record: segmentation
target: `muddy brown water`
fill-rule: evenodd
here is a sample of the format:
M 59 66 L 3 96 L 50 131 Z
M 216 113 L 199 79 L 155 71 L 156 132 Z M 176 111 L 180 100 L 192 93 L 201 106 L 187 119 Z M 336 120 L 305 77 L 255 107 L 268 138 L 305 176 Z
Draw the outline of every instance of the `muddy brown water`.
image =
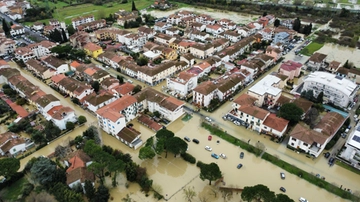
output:
M 327 55 L 327 56 L 326 60 L 330 62 L 333 60 L 335 60 L 340 62 L 343 64 L 348 60 L 354 64 L 357 68 L 359 68 L 360 60 L 360 51 L 359 49 L 346 47 L 335 44 L 325 44 L 322 48 L 317 51 L 318 52 L 322 53 Z

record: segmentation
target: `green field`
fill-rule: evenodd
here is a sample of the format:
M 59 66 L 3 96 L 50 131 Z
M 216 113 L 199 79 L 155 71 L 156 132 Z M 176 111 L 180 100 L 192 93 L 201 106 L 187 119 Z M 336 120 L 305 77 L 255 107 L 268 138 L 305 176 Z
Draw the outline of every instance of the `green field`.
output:
M 96 19 L 107 17 L 112 14 L 119 10 L 125 10 L 130 11 L 132 6 L 131 0 L 125 4 L 121 4 L 116 2 L 110 3 L 105 4 L 101 6 L 90 4 L 84 4 L 75 6 L 63 7 L 69 4 L 59 1 L 55 4 L 51 2 L 48 4 L 50 8 L 56 8 L 53 14 L 54 18 L 60 21 L 65 21 L 66 25 L 71 23 L 71 19 L 80 16 L 84 15 L 93 14 Z M 153 4 L 154 0 L 134 0 L 137 9 L 140 10 L 144 8 L 148 7 Z M 37 4 L 41 6 L 45 6 L 47 5 L 43 2 L 33 0 L 32 3 Z M 49 18 L 46 20 L 40 20 L 43 22 L 48 23 Z M 30 25 L 34 23 L 24 23 Z
M 23 178 L 20 179 L 6 188 L 2 191 L 1 198 L 5 201 L 17 201 L 19 196 L 23 193 L 22 192 L 23 184 L 27 182 L 27 181 L 24 176 Z
M 324 44 L 320 44 L 315 42 L 313 42 L 311 43 L 299 52 L 304 55 L 310 56 L 315 52 L 321 48 L 322 48 Z

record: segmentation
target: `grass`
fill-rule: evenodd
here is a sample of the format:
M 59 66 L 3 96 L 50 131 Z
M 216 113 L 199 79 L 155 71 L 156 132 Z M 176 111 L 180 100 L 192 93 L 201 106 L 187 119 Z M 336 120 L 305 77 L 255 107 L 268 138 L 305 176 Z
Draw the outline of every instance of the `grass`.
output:
M 186 114 L 182 119 L 182 121 L 188 121 L 193 117 L 189 114 Z
M 268 153 L 264 153 L 261 158 L 270 162 L 293 174 L 298 176 L 307 181 L 336 195 L 345 199 L 349 199 L 352 201 L 360 201 L 360 198 L 357 197 L 349 192 L 339 188 L 328 182 L 317 177 L 286 162 Z M 234 137 L 226 132 L 223 131 L 219 128 L 208 124 L 204 122 L 200 125 L 208 130 L 211 134 L 215 135 L 225 140 L 250 152 L 255 154 L 257 157 L 263 151 L 253 146 L 248 144 L 245 142 Z
M 106 17 L 110 14 L 114 14 L 116 12 L 120 10 L 124 10 L 131 11 L 132 4 L 130 0 L 128 3 L 122 4 L 114 2 L 102 5 L 85 4 L 73 6 L 65 7 L 69 5 L 63 2 L 57 1 L 58 3 L 54 4 L 49 2 L 49 8 L 56 8 L 53 14 L 54 18 L 60 21 L 65 21 L 66 24 L 70 24 L 72 18 L 89 14 L 93 14 L 95 17 L 95 19 L 98 19 Z M 135 0 L 136 9 L 140 10 L 148 7 L 154 3 L 150 0 Z M 46 4 L 38 1 L 32 1 L 34 2 L 38 2 L 39 5 L 44 5 Z M 48 23 L 49 19 L 41 20 L 41 22 Z M 24 24 L 30 25 L 34 23 L 29 22 Z
M 22 177 L 22 178 L 12 184 L 8 187 L 4 189 L 2 196 L 2 199 L 5 201 L 17 201 L 19 197 L 22 193 L 23 184 L 27 182 L 26 178 L 24 177 Z
M 315 52 L 321 48 L 322 48 L 324 44 L 319 43 L 315 42 L 311 42 L 311 43 L 299 52 L 304 55 L 310 56 Z
M 340 161 L 335 161 L 335 165 L 336 163 L 337 165 L 342 167 L 346 169 L 359 175 L 360 175 L 360 170 L 357 169 L 351 166 L 350 166 L 347 164 Z

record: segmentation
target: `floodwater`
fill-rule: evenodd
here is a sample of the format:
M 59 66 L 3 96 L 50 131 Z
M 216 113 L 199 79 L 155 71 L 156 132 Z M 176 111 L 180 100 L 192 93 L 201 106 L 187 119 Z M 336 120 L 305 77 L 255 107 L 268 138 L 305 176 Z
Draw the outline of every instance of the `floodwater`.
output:
M 216 19 L 221 19 L 225 18 L 230 19 L 236 23 L 246 24 L 252 22 L 259 17 L 258 15 L 254 15 L 243 13 L 231 12 L 229 11 L 217 10 L 209 8 L 204 9 L 204 8 L 184 7 L 185 8 L 180 8 L 175 10 L 165 11 L 153 10 L 149 12 L 145 10 L 141 12 L 144 14 L 150 14 L 155 17 L 159 18 L 164 17 L 166 17 L 172 14 L 181 10 L 185 10 L 196 13 L 203 13 L 207 14 Z
M 340 62 L 344 64 L 346 61 L 347 60 L 352 63 L 359 68 L 360 60 L 360 50 L 355 48 L 346 47 L 335 44 L 325 44 L 322 48 L 317 51 L 318 52 L 328 55 L 326 60 L 330 62 L 330 61 L 335 60 Z

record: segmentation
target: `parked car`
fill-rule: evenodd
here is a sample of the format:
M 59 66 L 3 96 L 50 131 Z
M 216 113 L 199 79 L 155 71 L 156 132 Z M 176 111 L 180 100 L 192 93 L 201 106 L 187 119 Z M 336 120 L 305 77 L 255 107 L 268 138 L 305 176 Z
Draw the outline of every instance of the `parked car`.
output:
M 326 152 L 324 155 L 325 158 L 329 158 L 330 156 L 330 152 Z
M 234 124 L 238 126 L 242 125 L 241 124 L 240 122 L 236 121 L 234 121 Z
M 213 122 L 212 121 L 209 117 L 205 117 L 205 120 L 209 122 Z
M 331 157 L 330 158 L 328 163 L 331 167 L 334 163 L 335 161 L 335 158 Z
M 284 187 L 283 187 L 280 187 L 280 191 L 284 192 L 285 194 L 286 190 Z
M 308 200 L 302 197 L 300 197 L 299 200 L 301 202 L 310 202 Z
M 205 146 L 205 150 L 210 151 L 212 151 L 212 148 L 209 146 Z
M 243 165 L 242 164 L 238 164 L 237 167 L 237 169 L 240 169 Z
M 226 155 L 222 153 L 219 155 L 219 156 L 224 159 L 226 159 Z
M 197 144 L 199 144 L 199 140 L 195 139 L 192 140 L 192 141 Z
M 243 159 L 244 157 L 244 152 L 241 152 L 240 155 L 240 159 Z
M 212 153 L 211 156 L 212 157 L 216 159 L 219 159 L 219 155 L 218 155 L 214 153 Z
M 212 136 L 210 134 L 208 137 L 209 142 L 210 141 L 212 140 Z
M 346 138 L 347 134 L 345 133 L 343 133 L 341 134 L 342 138 Z
M 191 140 L 189 137 L 185 136 L 184 139 L 185 140 L 188 142 L 192 141 Z
M 280 175 L 281 179 L 285 179 L 285 173 L 281 172 L 280 171 Z

